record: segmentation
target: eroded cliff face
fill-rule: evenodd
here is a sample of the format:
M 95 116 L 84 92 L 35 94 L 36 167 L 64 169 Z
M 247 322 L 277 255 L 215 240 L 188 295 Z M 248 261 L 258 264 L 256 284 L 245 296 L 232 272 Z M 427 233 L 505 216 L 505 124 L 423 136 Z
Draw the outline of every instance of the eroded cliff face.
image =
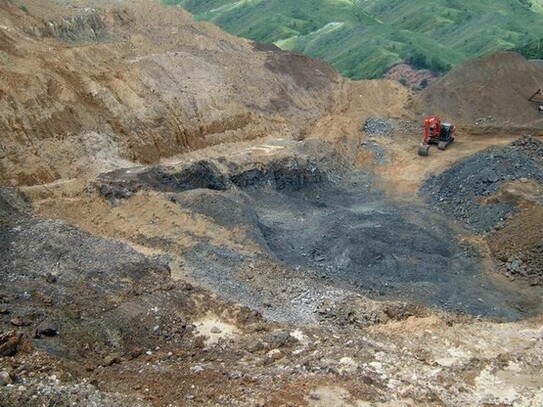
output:
M 228 35 L 213 26 L 194 22 L 191 15 L 179 8 L 161 6 L 158 2 L 117 2 L 105 7 L 99 3 L 65 6 L 52 4 L 47 13 L 38 12 L 43 5 L 31 3 L 23 10 L 6 0 L 0 1 L 0 123 L 2 134 L 0 141 L 0 183 L 4 185 L 29 185 L 100 172 L 128 165 L 132 162 L 149 163 L 178 153 L 226 142 L 244 140 L 267 136 L 299 137 L 307 127 L 332 108 L 339 89 L 340 79 L 336 72 L 326 64 L 268 46 L 263 47 Z

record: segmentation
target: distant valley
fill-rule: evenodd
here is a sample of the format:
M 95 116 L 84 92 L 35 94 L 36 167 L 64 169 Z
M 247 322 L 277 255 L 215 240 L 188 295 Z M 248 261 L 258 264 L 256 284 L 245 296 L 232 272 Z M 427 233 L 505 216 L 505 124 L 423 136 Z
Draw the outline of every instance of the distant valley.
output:
M 260 42 L 273 43 L 284 49 L 300 51 L 312 57 L 320 58 L 332 64 L 345 76 L 356 79 L 381 77 L 394 66 L 405 62 L 417 69 L 426 69 L 436 74 L 441 74 L 470 59 L 505 50 L 514 50 L 529 58 L 542 58 L 543 18 L 543 2 L 539 0 L 483 0 L 475 2 L 468 0 L 439 0 L 430 2 L 422 0 L 299 0 L 295 2 L 283 0 L 163 0 L 168 4 L 182 6 L 195 15 L 196 19 L 210 21 L 231 33 Z

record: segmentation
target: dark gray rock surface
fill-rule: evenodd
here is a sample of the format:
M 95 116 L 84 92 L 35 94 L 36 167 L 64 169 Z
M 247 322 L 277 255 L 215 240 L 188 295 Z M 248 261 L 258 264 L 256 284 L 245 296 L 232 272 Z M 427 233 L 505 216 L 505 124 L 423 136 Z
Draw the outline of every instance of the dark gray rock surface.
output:
M 501 202 L 485 204 L 481 203 L 481 198 L 489 197 L 496 193 L 503 182 L 517 180 L 524 178 L 543 183 L 543 143 L 532 137 L 526 137 L 518 140 L 509 146 L 485 151 L 474 155 L 458 163 L 448 170 L 436 176 L 430 177 L 423 185 L 420 191 L 430 205 L 447 216 L 471 230 L 480 233 L 488 233 L 513 214 L 516 210 L 513 205 Z

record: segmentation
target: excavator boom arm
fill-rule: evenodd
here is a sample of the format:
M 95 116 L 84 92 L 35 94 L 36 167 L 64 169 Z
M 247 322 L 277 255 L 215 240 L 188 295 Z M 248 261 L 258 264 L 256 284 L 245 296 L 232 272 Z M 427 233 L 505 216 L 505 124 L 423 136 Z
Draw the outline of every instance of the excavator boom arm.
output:
M 542 104 L 543 104 L 543 98 L 542 89 L 538 89 L 528 100 L 528 101 L 537 103 Z M 537 98 L 535 97 L 540 96 Z

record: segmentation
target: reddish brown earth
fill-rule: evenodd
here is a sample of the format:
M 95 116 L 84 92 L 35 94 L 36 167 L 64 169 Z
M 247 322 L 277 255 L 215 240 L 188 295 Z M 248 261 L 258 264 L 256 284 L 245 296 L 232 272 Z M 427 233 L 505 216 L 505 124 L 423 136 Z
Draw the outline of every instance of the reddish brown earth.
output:
M 387 79 L 392 79 L 397 81 L 412 89 L 423 89 L 435 82 L 439 78 L 435 74 L 428 70 L 423 70 L 417 69 L 407 64 L 398 64 L 389 69 L 383 77 Z
M 278 260 L 254 232 L 254 224 L 263 223 L 243 203 L 252 190 L 229 184 L 223 189 L 224 174 L 266 174 L 265 193 L 285 181 L 274 164 L 288 162 L 287 182 L 305 184 L 318 175 L 302 166 L 310 162 L 335 180 L 351 170 L 370 175 L 372 192 L 380 191 L 390 205 L 423 205 L 418 189 L 429 176 L 440 173 L 481 151 L 506 145 L 526 132 L 537 134 L 542 122 L 526 100 L 543 77 L 540 69 L 516 55 L 502 54 L 467 63 L 416 94 L 394 80 L 349 82 L 324 63 L 233 37 L 208 24 L 194 22 L 188 12 L 153 1 L 0 1 L 0 230 L 0 383 L 0 405 L 193 406 L 534 406 L 543 404 L 542 317 L 509 322 L 458 314 L 416 304 L 373 299 Z M 541 185 L 528 180 L 505 184 L 488 202 L 512 202 L 520 211 L 487 236 L 468 233 L 450 220 L 459 242 L 478 243 L 482 270 L 499 287 L 514 288 L 530 307 L 536 290 L 518 273 L 504 275 L 502 259 L 518 256 L 538 259 L 541 240 Z M 427 159 L 416 155 L 422 117 L 430 109 L 459 124 L 458 139 L 445 153 L 433 149 Z M 374 116 L 399 125 L 378 135 L 363 131 L 366 120 Z M 181 180 L 185 169 L 204 162 L 208 171 Z M 430 228 L 414 209 L 410 221 Z M 147 186 L 133 180 L 143 173 L 152 180 Z M 291 211 L 298 221 L 312 215 Z M 250 294 L 233 298 L 230 289 Z M 378 212 L 388 207 L 359 209 Z M 112 191 L 103 189 L 110 179 Z

